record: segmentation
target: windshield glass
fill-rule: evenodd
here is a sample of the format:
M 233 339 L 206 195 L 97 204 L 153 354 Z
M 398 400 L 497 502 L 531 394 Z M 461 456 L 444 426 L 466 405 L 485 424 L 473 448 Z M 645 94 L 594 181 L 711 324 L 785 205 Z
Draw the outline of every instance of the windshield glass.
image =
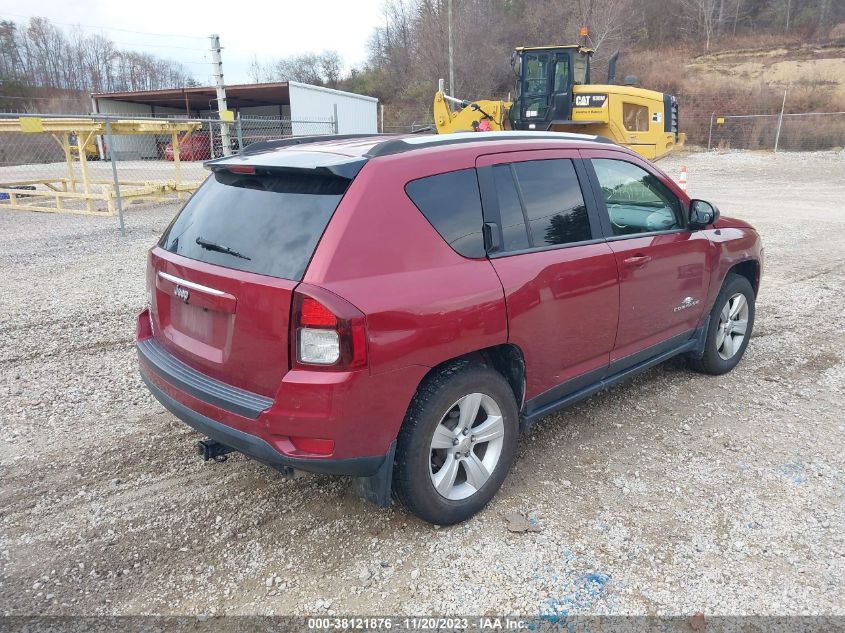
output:
M 524 77 L 523 86 L 523 94 L 527 95 L 544 94 L 548 92 L 548 67 L 550 62 L 548 53 L 526 53 L 523 62 Z
M 301 280 L 315 248 L 349 183 L 348 179 L 297 173 L 280 173 L 260 176 L 237 174 L 222 171 L 212 174 L 190 199 L 165 232 L 158 246 L 173 253 L 196 260 L 229 268 L 294 280 Z

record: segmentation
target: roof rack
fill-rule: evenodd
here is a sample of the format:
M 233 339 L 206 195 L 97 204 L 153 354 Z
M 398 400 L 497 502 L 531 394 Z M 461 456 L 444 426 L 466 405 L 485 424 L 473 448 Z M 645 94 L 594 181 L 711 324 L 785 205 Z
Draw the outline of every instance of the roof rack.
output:
M 373 133 L 359 133 L 355 134 L 329 135 L 320 135 L 302 136 L 272 140 L 258 141 L 245 146 L 239 155 L 248 155 L 296 145 L 325 141 L 329 141 L 386 136 L 393 136 L 389 134 Z
M 333 135 L 315 135 L 260 141 L 247 145 L 238 155 L 243 157 L 299 145 L 321 142 L 369 138 L 388 137 L 384 140 L 376 143 L 363 157 L 370 158 L 395 154 L 436 146 L 478 142 L 491 142 L 509 140 L 562 140 L 587 141 L 608 144 L 615 144 L 610 139 L 598 136 L 564 132 L 501 131 L 491 132 L 469 132 L 449 134 L 423 134 L 425 128 L 414 132 L 410 135 L 397 138 L 395 134 L 373 133 L 364 133 Z M 223 162 L 233 157 L 223 157 L 208 161 L 204 164 L 212 166 L 219 162 Z
M 559 132 L 535 132 L 502 131 L 498 132 L 472 132 L 438 135 L 424 135 L 389 139 L 374 145 L 364 156 L 372 158 L 411 151 L 436 146 L 477 142 L 489 142 L 509 140 L 559 140 L 588 141 L 606 144 L 616 144 L 611 140 L 605 137 L 573 133 Z

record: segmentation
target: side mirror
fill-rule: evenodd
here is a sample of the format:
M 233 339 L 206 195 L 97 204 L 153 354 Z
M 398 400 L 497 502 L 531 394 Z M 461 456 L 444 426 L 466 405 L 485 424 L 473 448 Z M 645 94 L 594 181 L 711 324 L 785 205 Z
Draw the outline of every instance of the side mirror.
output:
M 706 201 L 697 199 L 693 199 L 690 204 L 689 217 L 689 225 L 691 229 L 701 229 L 713 224 L 718 220 L 720 214 L 716 206 Z

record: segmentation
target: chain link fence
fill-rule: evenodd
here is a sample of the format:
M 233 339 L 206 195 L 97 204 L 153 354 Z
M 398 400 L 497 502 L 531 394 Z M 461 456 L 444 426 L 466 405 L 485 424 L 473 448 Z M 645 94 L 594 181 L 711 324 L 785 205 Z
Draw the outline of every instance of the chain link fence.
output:
M 203 167 L 203 161 L 237 153 L 254 142 L 295 136 L 336 134 L 337 122 L 333 119 L 296 120 L 266 117 L 242 117 L 230 122 L 210 119 L 65 115 L 0 114 L 0 208 L 67 213 L 118 215 L 123 231 L 123 209 L 130 203 L 169 198 L 182 199 L 199 186 L 208 173 Z
M 720 114 L 684 116 L 684 112 L 681 108 L 680 129 L 687 134 L 686 149 L 692 151 L 707 149 L 789 151 L 812 151 L 833 150 L 845 148 L 845 112 L 819 112 L 772 114 Z M 384 132 L 398 134 L 413 133 L 429 127 L 434 131 L 434 122 L 413 120 L 384 126 Z
M 265 117 L 241 117 L 235 123 L 237 148 L 245 147 L 252 143 L 262 141 L 295 136 L 327 135 L 337 133 L 337 122 L 331 118 L 318 118 L 306 120 Z
M 714 112 L 709 121 L 706 148 L 711 149 L 736 149 L 786 151 L 809 151 L 839 149 L 845 147 L 845 112 L 812 112 L 810 113 L 797 113 L 717 116 Z

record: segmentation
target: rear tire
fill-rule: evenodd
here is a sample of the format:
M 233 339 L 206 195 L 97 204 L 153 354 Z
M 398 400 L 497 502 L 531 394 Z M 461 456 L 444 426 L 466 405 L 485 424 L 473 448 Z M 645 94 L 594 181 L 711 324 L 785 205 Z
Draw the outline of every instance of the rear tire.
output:
M 702 358 L 687 358 L 690 369 L 713 376 L 730 372 L 739 362 L 744 354 L 752 334 L 755 315 L 755 296 L 753 288 L 746 278 L 736 274 L 728 274 L 712 309 Z
M 518 437 L 518 411 L 513 392 L 504 378 L 497 372 L 487 367 L 459 361 L 425 378 L 412 400 L 397 440 L 396 460 L 393 475 L 394 492 L 401 503 L 418 517 L 433 524 L 448 525 L 464 521 L 478 512 L 489 502 L 501 486 L 514 460 Z

